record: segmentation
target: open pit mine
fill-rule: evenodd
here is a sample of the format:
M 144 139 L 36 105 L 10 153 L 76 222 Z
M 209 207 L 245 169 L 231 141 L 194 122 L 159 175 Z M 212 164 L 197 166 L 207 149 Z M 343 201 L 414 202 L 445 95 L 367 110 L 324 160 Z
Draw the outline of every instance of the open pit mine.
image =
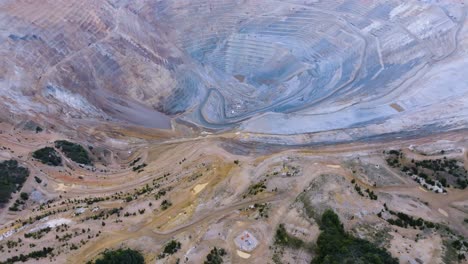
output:
M 25 263 L 131 264 L 152 263 L 202 263 L 423 264 L 468 263 L 468 1 L 462 0 L 72 0 L 0 0 L 0 264 Z

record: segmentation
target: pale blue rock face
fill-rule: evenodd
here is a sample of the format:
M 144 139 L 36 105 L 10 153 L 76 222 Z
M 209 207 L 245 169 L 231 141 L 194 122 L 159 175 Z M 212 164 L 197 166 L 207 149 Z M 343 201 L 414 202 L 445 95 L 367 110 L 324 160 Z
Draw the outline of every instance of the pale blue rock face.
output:
M 444 61 L 456 52 L 464 19 L 465 7 L 458 3 L 440 4 L 430 1 L 347 1 L 194 1 L 160 2 L 160 9 L 155 8 L 158 21 L 168 23 L 173 29 L 172 35 L 178 46 L 201 67 L 199 74 L 209 92 L 196 108 L 196 112 L 180 117 L 202 126 L 221 129 L 237 127 L 253 132 L 289 134 L 314 132 L 332 129 L 338 129 L 383 121 L 398 113 L 389 106 L 398 101 L 398 89 L 407 89 L 401 86 L 425 76 L 421 74 L 435 64 Z M 393 94 L 385 103 L 381 100 Z M 303 123 L 319 123 L 313 126 Z M 457 91 L 463 95 L 467 90 Z M 292 116 L 294 121 L 288 122 Z
M 27 101 L 29 93 L 43 95 L 50 106 L 24 108 L 10 105 L 16 111 L 64 112 L 70 115 L 114 119 L 145 126 L 167 128 L 171 119 L 188 122 L 206 129 L 223 130 L 237 129 L 249 132 L 286 135 L 381 125 L 373 128 L 376 134 L 408 129 L 402 120 L 413 120 L 414 128 L 442 126 L 448 117 L 459 127 L 466 125 L 467 93 L 467 76 L 458 73 L 464 70 L 467 55 L 466 6 L 457 1 L 300 0 L 223 0 L 135 1 L 117 0 L 100 2 L 62 0 L 58 5 L 42 5 L 42 15 L 32 16 L 32 10 L 37 9 L 34 3 L 7 1 L 1 5 L 0 14 L 5 29 L 0 35 L 0 55 L 10 58 L 0 63 L 4 77 L 0 79 L 5 98 Z M 452 102 L 448 107 L 454 115 L 438 113 L 444 102 Z M 49 13 L 55 14 L 51 19 L 42 19 Z M 446 87 L 442 89 L 433 86 L 437 83 Z

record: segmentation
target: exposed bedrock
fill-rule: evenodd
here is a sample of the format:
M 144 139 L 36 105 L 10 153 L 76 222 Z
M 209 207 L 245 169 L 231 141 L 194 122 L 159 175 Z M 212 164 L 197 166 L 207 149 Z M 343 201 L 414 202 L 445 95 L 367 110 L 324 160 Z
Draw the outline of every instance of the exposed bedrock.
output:
M 250 132 L 270 134 L 295 134 L 347 129 L 394 123 L 391 130 L 381 128 L 387 133 L 412 126 L 402 123 L 418 113 L 425 113 L 432 117 L 421 117 L 414 120 L 416 127 L 448 126 L 446 118 L 452 118 L 457 128 L 466 126 L 468 86 L 465 74 L 467 55 L 466 7 L 463 1 L 396 1 L 348 0 L 324 1 L 195 0 L 165 1 L 81 1 L 61 0 L 38 5 L 30 1 L 7 1 L 0 5 L 0 52 L 3 59 L 0 65 L 2 96 L 9 102 L 20 101 L 26 104 L 9 103 L 10 110 L 116 119 L 153 127 L 168 127 L 170 118 L 176 118 L 206 128 L 223 130 L 235 128 Z M 454 114 L 440 113 L 441 108 Z

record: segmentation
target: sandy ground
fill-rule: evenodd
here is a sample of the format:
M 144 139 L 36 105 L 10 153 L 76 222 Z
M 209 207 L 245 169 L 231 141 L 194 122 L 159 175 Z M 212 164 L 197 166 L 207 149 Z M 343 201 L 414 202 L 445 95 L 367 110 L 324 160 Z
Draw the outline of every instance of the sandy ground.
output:
M 83 263 L 96 257 L 107 248 L 133 247 L 143 252 L 148 261 L 155 262 L 163 246 L 170 238 L 183 242 L 181 250 L 175 255 L 159 260 L 163 263 L 170 263 L 181 257 L 185 263 L 201 263 L 213 246 L 225 248 L 228 252 L 227 259 L 233 263 L 258 263 L 272 258 L 273 235 L 278 224 L 283 223 L 292 234 L 312 244 L 320 232 L 315 222 L 304 215 L 304 209 L 297 203 L 299 195 L 317 180 L 323 181 L 321 191 L 309 197 L 318 210 L 324 206 L 335 208 L 347 221 L 344 225 L 351 230 L 366 223 L 384 225 L 375 215 L 381 209 L 384 202 L 390 207 L 431 221 L 443 223 L 464 236 L 468 235 L 463 219 L 467 211 L 460 206 L 468 201 L 468 191 L 451 189 L 446 196 L 427 191 L 385 165 L 381 153 L 384 148 L 406 148 L 412 144 L 424 144 L 443 137 L 457 145 L 466 145 L 463 136 L 453 133 L 420 139 L 377 142 L 370 144 L 355 143 L 320 147 L 292 149 L 265 154 L 235 155 L 219 143 L 242 136 L 229 133 L 221 135 L 197 138 L 153 142 L 144 144 L 139 141 L 115 144 L 107 159 L 94 165 L 108 171 L 103 173 L 81 168 L 67 159 L 64 167 L 49 167 L 30 158 L 31 150 L 47 145 L 55 140 L 65 138 L 62 134 L 49 131 L 39 134 L 15 131 L 3 124 L 4 133 L 0 135 L 1 144 L 9 148 L 0 152 L 3 157 L 17 159 L 45 182 L 38 184 L 30 176 L 22 190 L 28 192 L 36 190 L 51 200 L 50 207 L 40 212 L 32 211 L 40 207 L 37 202 L 29 201 L 23 211 L 13 213 L 3 208 L 0 213 L 1 233 L 13 232 L 5 241 L 22 237 L 24 233 L 46 223 L 37 220 L 25 229 L 14 230 L 19 226 L 17 221 L 49 211 L 64 210 L 47 217 L 48 221 L 56 222 L 66 218 L 72 231 L 80 233 L 72 237 L 67 246 L 57 242 L 52 232 L 40 240 L 42 244 L 60 248 L 58 255 L 50 260 L 56 263 Z M 398 234 L 407 234 L 400 237 L 392 233 L 387 246 L 402 261 L 418 258 L 426 254 L 440 260 L 444 254 L 441 237 L 430 241 L 431 236 L 418 242 L 418 247 L 401 247 L 399 243 L 410 243 L 409 237 L 414 236 L 414 230 L 399 229 Z M 359 158 L 361 167 L 383 168 L 391 171 L 386 177 L 393 177 L 392 185 L 379 184 L 374 187 L 372 181 L 379 178 L 354 173 L 348 162 Z M 233 239 L 248 228 L 259 241 L 259 246 L 249 253 L 239 251 Z M 380 195 L 377 202 L 358 196 L 350 183 L 353 179 L 364 188 L 368 188 Z M 299 263 L 308 262 L 312 257 L 308 252 L 286 250 L 281 257 Z M 114 215 L 104 220 L 86 219 L 102 211 L 123 207 L 120 217 Z M 123 200 L 145 186 L 157 186 L 153 191 L 136 196 L 130 203 Z M 250 185 L 265 181 L 265 191 L 252 195 L 247 193 Z M 129 164 L 137 158 L 141 159 L 138 164 L 147 163 L 142 172 L 134 172 Z M 81 202 L 72 203 L 69 199 L 104 198 L 91 205 Z M 266 204 L 267 217 L 260 215 L 254 204 Z M 39 242 L 27 238 L 19 252 L 29 252 L 28 244 Z M 160 208 L 163 199 L 170 201 L 173 205 L 164 211 Z M 170 188 L 160 199 L 154 199 L 158 190 Z M 87 208 L 82 215 L 77 215 L 73 207 Z M 92 145 L 106 147 L 104 143 L 96 140 Z M 79 244 L 78 249 L 70 250 L 70 243 Z M 91 228 L 81 235 L 80 230 Z M 111 198 L 121 192 L 120 198 Z M 122 217 L 127 211 L 131 216 Z M 335 179 L 327 184 L 326 179 Z
M 242 251 L 238 250 L 236 250 L 237 255 L 242 258 L 245 259 L 249 259 L 251 255 Z

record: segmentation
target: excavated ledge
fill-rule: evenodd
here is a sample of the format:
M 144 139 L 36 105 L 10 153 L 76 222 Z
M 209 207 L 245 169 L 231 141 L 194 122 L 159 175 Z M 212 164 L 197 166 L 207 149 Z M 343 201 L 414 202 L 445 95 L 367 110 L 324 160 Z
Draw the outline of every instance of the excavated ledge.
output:
M 76 118 L 89 117 L 160 128 L 170 128 L 170 120 L 174 119 L 212 131 L 238 130 L 256 134 L 291 135 L 368 128 L 373 131 L 369 136 L 436 126 L 458 128 L 466 125 L 468 87 L 463 72 L 466 67 L 467 56 L 466 5 L 453 1 L 364 1 L 356 0 L 310 1 L 185 0 L 177 1 L 109 1 L 103 2 L 63 0 L 38 6 L 29 1 L 7 1 L 1 5 L 0 18 L 4 26 L 0 35 L 0 54 L 6 59 L 0 62 L 2 96 L 11 112 L 51 115 Z

